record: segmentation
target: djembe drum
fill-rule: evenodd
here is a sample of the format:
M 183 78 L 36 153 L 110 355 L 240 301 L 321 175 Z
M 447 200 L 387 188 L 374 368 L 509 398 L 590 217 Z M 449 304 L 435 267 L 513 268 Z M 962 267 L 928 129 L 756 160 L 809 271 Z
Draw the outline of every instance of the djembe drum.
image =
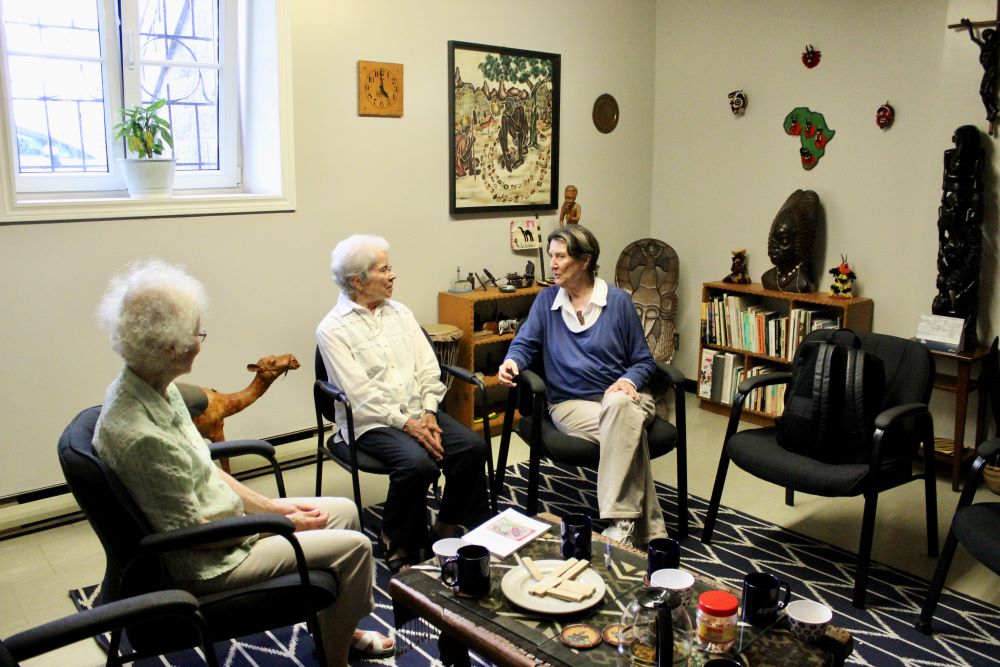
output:
M 440 323 L 436 323 L 423 326 L 433 346 L 440 365 L 457 365 L 460 340 L 463 334 L 460 329 L 452 325 Z M 449 374 L 445 379 L 446 388 L 450 389 L 451 384 L 454 378 Z

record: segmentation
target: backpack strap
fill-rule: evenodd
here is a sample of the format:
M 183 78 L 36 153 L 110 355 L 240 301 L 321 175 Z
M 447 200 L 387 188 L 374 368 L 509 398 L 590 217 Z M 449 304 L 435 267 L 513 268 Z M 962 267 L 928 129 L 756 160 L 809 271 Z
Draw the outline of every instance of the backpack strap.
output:
M 853 348 L 847 350 L 844 394 L 845 398 L 845 422 L 847 435 L 855 442 L 862 443 L 867 437 L 865 422 L 864 382 L 866 353 L 862 350 Z
M 818 345 L 816 361 L 814 367 L 812 399 L 812 422 L 817 425 L 815 433 L 820 434 L 827 433 L 831 399 L 829 381 L 834 355 L 837 349 L 836 345 L 822 343 Z

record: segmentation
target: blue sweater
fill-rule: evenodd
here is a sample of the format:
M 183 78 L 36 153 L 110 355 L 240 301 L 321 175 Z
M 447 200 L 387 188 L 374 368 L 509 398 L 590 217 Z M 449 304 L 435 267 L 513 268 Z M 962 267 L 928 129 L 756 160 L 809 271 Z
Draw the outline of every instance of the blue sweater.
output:
M 556 403 L 572 399 L 601 400 L 606 389 L 618 379 L 627 378 L 639 389 L 643 388 L 657 367 L 646 342 L 637 313 L 629 295 L 620 288 L 609 286 L 606 305 L 592 327 L 580 333 L 571 333 L 563 320 L 561 309 L 552 310 L 551 306 L 560 288 L 551 285 L 538 294 L 527 319 L 521 326 L 507 353 L 507 357 L 515 362 L 519 369 L 528 369 L 541 351 L 545 372 L 548 403 Z

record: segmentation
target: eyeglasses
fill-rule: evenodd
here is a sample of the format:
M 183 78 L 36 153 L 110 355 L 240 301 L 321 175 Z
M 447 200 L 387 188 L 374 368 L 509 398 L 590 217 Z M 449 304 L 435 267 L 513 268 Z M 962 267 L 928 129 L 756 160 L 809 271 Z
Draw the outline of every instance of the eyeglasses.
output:
M 199 338 L 201 343 L 205 343 L 204 342 L 207 336 L 207 332 L 204 330 L 200 330 L 199 332 L 194 335 L 198 338 Z

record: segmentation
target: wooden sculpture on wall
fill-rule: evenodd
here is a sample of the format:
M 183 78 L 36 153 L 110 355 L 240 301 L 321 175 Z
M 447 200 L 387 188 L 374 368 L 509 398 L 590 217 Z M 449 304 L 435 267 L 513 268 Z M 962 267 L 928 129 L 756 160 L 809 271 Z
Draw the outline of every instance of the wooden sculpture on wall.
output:
M 284 354 L 275 356 L 266 356 L 253 363 L 247 365 L 247 370 L 255 374 L 253 379 L 247 387 L 238 392 L 226 394 L 219 392 L 214 389 L 187 384 L 178 384 L 190 412 L 195 425 L 202 436 L 213 442 L 225 441 L 224 428 L 224 419 L 241 411 L 256 401 L 271 385 L 280 376 L 301 366 L 293 354 Z
M 932 303 L 933 314 L 965 319 L 968 343 L 975 337 L 982 244 L 982 223 L 984 210 L 982 173 L 984 158 L 980 132 L 975 126 L 965 125 L 956 129 L 953 136 L 955 147 L 945 151 L 942 204 L 939 208 L 938 230 L 939 242 L 936 285 L 938 292 Z
M 629 293 L 638 313 L 650 350 L 657 361 L 669 361 L 673 355 L 675 346 L 675 319 L 678 306 L 676 291 L 678 282 L 679 264 L 678 255 L 671 246 L 659 240 L 648 238 L 630 243 L 622 252 L 616 265 L 615 278 L 616 285 Z

